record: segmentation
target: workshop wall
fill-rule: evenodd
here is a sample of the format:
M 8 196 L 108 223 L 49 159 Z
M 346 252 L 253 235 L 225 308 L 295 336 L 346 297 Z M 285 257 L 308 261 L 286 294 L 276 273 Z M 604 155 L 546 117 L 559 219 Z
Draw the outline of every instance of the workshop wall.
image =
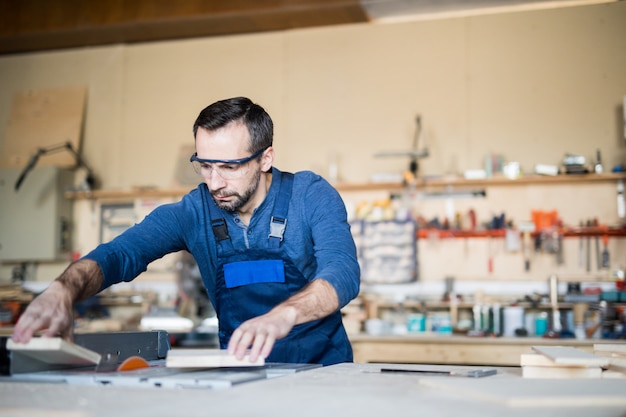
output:
M 380 173 L 401 173 L 409 164 L 404 158 L 374 158 L 375 153 L 387 150 L 406 150 L 411 147 L 418 113 L 423 117 L 423 138 L 432 155 L 420 162 L 420 175 L 445 175 L 483 166 L 485 157 L 491 153 L 503 155 L 506 161 L 518 161 L 526 172 L 536 163 L 559 164 L 566 151 L 595 159 L 596 148 L 601 150 L 606 170 L 626 161 L 626 145 L 621 104 L 626 91 L 626 24 L 626 1 L 611 4 L 393 24 L 361 24 L 259 34 L 91 48 L 0 57 L 0 126 L 6 126 L 14 93 L 22 90 L 80 85 L 89 87 L 82 151 L 106 189 L 139 186 L 169 187 L 177 184 L 176 171 L 181 146 L 192 144 L 191 126 L 200 109 L 217 99 L 245 94 L 264 106 L 275 120 L 277 167 L 287 170 L 311 169 L 327 176 L 330 164 L 336 161 L 340 181 L 365 182 Z M 590 206 L 615 206 L 613 194 L 584 206 L 570 216 L 576 223 Z M 438 278 L 449 271 L 436 269 L 429 275 Z M 90 222 L 88 209 L 80 221 Z M 0 150 L 5 134 L 0 128 Z M 502 206 L 492 199 L 489 205 Z
M 340 178 L 346 181 L 367 181 L 374 173 L 403 171 L 408 163 L 402 159 L 377 159 L 372 156 L 382 150 L 404 150 L 411 147 L 417 113 L 422 114 L 425 140 L 432 153 L 420 166 L 422 175 L 454 173 L 482 166 L 487 153 L 500 153 L 508 160 L 520 161 L 524 170 L 531 170 L 535 162 L 559 163 L 565 152 L 579 153 L 594 159 L 596 147 L 602 151 L 606 167 L 625 162 L 626 152 L 620 108 L 626 89 L 626 52 L 624 48 L 626 4 L 622 3 L 395 24 L 362 24 L 271 33 L 48 52 L 0 57 L 0 125 L 6 126 L 13 94 L 20 90 L 76 85 L 88 85 L 88 100 L 83 149 L 106 188 L 153 185 L 167 187 L 173 184 L 176 159 L 180 145 L 192 143 L 191 124 L 200 109 L 214 100 L 240 94 L 250 96 L 266 107 L 275 120 L 277 165 L 289 170 L 312 169 L 325 174 L 333 154 L 337 159 Z

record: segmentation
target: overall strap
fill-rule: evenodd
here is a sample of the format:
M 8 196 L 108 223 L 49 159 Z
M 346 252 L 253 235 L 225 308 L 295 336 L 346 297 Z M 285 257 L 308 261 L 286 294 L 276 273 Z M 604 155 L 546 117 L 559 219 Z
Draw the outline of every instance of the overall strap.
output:
M 210 221 L 210 225 L 213 231 L 218 247 L 223 247 L 223 249 L 233 249 L 225 218 L 223 216 L 221 210 L 217 206 L 210 194 L 208 191 L 205 195 L 205 200 L 208 206 Z
M 291 197 L 294 179 L 294 174 L 286 172 L 282 172 L 281 175 L 282 176 L 279 191 L 270 221 L 270 232 L 268 236 L 268 248 L 278 248 L 282 242 L 287 222 L 287 214 Z

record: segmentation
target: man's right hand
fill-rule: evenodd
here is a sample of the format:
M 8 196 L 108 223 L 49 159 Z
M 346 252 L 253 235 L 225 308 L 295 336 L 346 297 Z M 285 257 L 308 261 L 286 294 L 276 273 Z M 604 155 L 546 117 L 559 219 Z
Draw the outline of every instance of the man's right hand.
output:
M 19 343 L 27 343 L 36 332 L 44 330 L 42 335 L 46 337 L 60 336 L 67 340 L 73 340 L 73 302 L 72 297 L 65 285 L 58 281 L 53 281 L 47 289 L 33 300 L 21 315 L 14 329 L 12 337 L 13 341 Z
M 46 290 L 34 299 L 20 317 L 14 329 L 12 337 L 13 341 L 19 343 L 27 343 L 35 333 L 43 330 L 43 336 L 48 337 L 58 336 L 71 341 L 73 337 L 73 303 L 78 300 L 84 299 L 96 294 L 99 290 L 103 280 L 102 271 L 96 262 L 85 258 L 71 264 L 56 280 L 52 282 Z

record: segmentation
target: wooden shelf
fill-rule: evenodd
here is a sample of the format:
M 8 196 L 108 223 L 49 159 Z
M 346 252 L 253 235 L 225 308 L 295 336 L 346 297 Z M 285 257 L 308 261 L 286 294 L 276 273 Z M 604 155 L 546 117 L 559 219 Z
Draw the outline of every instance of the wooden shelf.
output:
M 103 200 L 131 200 L 137 198 L 162 198 L 181 197 L 190 191 L 195 187 L 190 187 L 188 188 L 172 188 L 168 189 L 160 188 L 137 188 L 124 190 L 116 189 L 109 189 L 89 191 L 69 191 L 65 193 L 65 197 L 72 200 L 92 199 Z
M 558 184 L 567 184 L 609 182 L 626 179 L 626 173 L 605 173 L 603 174 L 590 174 L 547 176 L 530 175 L 514 179 L 509 179 L 505 177 L 496 177 L 487 179 L 471 180 L 458 177 L 430 177 L 418 179 L 414 184 L 406 185 L 397 182 L 365 183 L 338 183 L 333 185 L 340 192 L 377 191 L 399 191 L 409 189 L 421 189 L 455 187 L 461 188 L 478 187 Z M 181 197 L 195 187 L 183 187 L 170 189 L 156 188 L 138 188 L 123 190 L 107 189 L 103 190 L 66 192 L 65 197 L 72 200 L 89 199 L 112 199 L 159 198 Z
M 400 190 L 410 188 L 420 189 L 454 187 L 464 188 L 473 187 L 508 186 L 534 185 L 555 184 L 564 184 L 608 182 L 626 179 L 626 173 L 609 173 L 597 174 L 576 174 L 551 176 L 529 175 L 515 179 L 511 179 L 501 176 L 485 179 L 467 179 L 460 177 L 430 177 L 417 179 L 414 184 L 406 185 L 394 182 L 368 183 L 339 183 L 334 185 L 338 190 L 347 192 L 354 191 L 389 190 Z
M 504 238 L 506 233 L 504 229 L 492 230 L 450 230 L 428 229 L 421 229 L 417 231 L 417 237 L 421 239 L 426 239 L 430 237 L 434 237 L 442 239 L 449 238 Z M 614 228 L 588 227 L 581 227 L 577 228 L 563 228 L 557 231 L 565 238 L 574 237 L 600 237 L 604 236 L 613 237 L 626 237 L 626 227 Z M 534 232 L 530 234 L 535 238 L 540 232 Z

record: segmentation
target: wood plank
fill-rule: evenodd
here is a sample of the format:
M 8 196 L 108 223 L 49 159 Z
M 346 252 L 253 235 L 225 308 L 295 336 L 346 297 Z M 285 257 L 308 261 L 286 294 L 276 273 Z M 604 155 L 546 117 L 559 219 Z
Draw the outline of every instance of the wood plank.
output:
M 626 343 L 603 343 L 601 344 L 594 344 L 593 346 L 594 352 L 608 352 L 617 354 L 622 356 L 626 356 Z
M 584 368 L 589 366 L 582 364 L 561 364 L 557 363 L 548 357 L 538 353 L 525 353 L 520 356 L 520 366 L 551 367 L 562 368 L 566 367 L 573 368 Z
M 46 337 L 37 337 L 32 339 L 27 343 L 16 343 L 9 339 L 6 346 L 7 350 L 10 350 L 48 364 L 61 365 L 88 365 L 99 364 L 101 359 L 101 355 L 95 352 L 57 337 L 50 338 Z
M 522 374 L 523 378 L 547 378 L 551 379 L 572 378 L 602 378 L 602 368 L 598 367 L 577 367 L 567 366 L 563 367 L 529 366 L 522 366 Z
M 618 372 L 626 373 L 626 358 L 621 358 L 610 357 L 609 360 L 609 364 L 607 368 L 608 369 L 615 371 L 620 371 Z
M 611 378 L 622 379 L 626 379 L 626 371 L 615 370 L 611 367 L 607 368 L 609 369 L 603 371 L 602 374 L 602 378 Z
M 603 358 L 578 349 L 566 346 L 533 346 L 532 349 L 541 354 L 551 359 L 556 363 L 562 365 L 598 366 L 606 366 L 610 363 L 607 358 Z
M 237 359 L 234 355 L 229 354 L 226 350 L 214 349 L 172 349 L 168 351 L 166 359 L 166 367 L 185 368 L 223 367 L 259 367 L 265 364 L 264 358 L 260 357 L 255 361 L 251 363 L 249 354 L 246 354 L 242 360 Z

